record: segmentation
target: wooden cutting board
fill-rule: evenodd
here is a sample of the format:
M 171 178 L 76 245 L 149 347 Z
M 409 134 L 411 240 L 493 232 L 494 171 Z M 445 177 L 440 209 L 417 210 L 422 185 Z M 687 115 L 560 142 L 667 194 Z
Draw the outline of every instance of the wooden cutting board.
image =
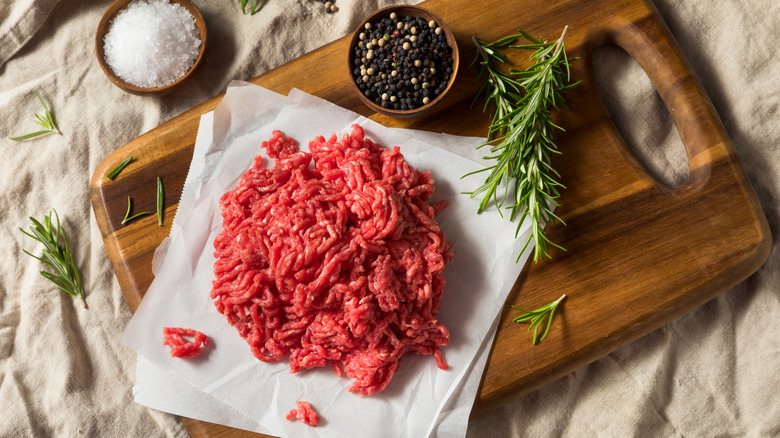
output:
M 572 111 L 562 114 L 559 121 L 568 131 L 558 137 L 562 154 L 554 163 L 565 185 L 558 213 L 569 226 L 548 226 L 549 236 L 569 251 L 553 251 L 553 262 L 526 265 L 509 296 L 472 414 L 477 416 L 562 377 L 705 303 L 755 272 L 768 257 L 771 241 L 766 219 L 718 117 L 653 6 L 641 0 L 525 0 L 521 5 L 511 0 L 431 0 L 421 4 L 443 18 L 456 34 L 463 59 L 457 83 L 440 108 L 417 119 L 394 119 L 370 113 L 350 90 L 346 70 L 347 38 L 343 38 L 250 81 L 285 95 L 293 86 L 391 126 L 484 137 L 489 117 L 469 105 L 479 86 L 475 70 L 467 67 L 474 54 L 471 36 L 492 41 L 521 29 L 552 40 L 557 38 L 565 24 L 571 26 L 566 40 L 568 55 L 581 58 L 573 63 L 572 76 L 584 82 L 566 96 Z M 200 115 L 215 108 L 221 96 L 200 105 L 117 149 L 98 166 L 91 181 L 91 200 L 110 260 L 131 310 L 135 310 L 153 278 L 150 267 L 154 248 L 167 236 L 189 166 Z M 592 52 L 604 44 L 616 44 L 630 54 L 649 76 L 673 117 L 690 163 L 690 178 L 684 185 L 669 189 L 649 176 L 622 141 L 603 106 L 594 81 Z M 517 314 L 508 304 L 532 309 L 556 299 L 564 292 L 568 297 L 557 314 L 548 339 L 534 347 L 525 327 L 511 322 Z M 133 196 L 136 211 L 155 211 L 155 177 L 161 175 L 165 185 L 165 227 L 159 227 L 153 215 L 122 226 L 128 194 Z M 184 419 L 192 436 L 223 436 L 256 435 L 221 426 Z M 106 180 L 105 174 L 130 154 L 136 161 L 121 174 L 121 184 Z M 523 68 L 527 53 L 516 53 L 511 59 Z

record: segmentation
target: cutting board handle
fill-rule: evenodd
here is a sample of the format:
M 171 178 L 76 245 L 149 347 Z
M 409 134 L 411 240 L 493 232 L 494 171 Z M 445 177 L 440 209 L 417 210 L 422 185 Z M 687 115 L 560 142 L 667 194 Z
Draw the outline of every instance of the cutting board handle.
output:
M 628 22 L 623 26 L 617 26 L 613 29 L 611 38 L 615 44 L 623 49 L 636 60 L 648 76 L 665 104 L 678 130 L 689 161 L 690 171 L 690 178 L 686 186 L 704 182 L 711 171 L 711 163 L 721 155 L 733 153 L 724 128 L 704 90 L 692 74 L 693 70 L 682 55 L 679 47 L 654 6 L 649 2 L 645 2 L 656 17 L 648 16 L 641 20 Z

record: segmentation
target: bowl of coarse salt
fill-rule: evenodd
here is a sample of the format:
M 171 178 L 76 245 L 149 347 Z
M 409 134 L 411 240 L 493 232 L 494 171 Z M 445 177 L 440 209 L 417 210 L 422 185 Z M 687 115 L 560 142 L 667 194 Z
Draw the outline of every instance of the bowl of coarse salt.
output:
M 189 0 L 115 0 L 103 15 L 96 32 L 96 51 L 99 64 L 112 83 L 124 91 L 139 95 L 163 95 L 175 90 L 189 78 L 202 61 L 207 37 L 205 22 L 198 8 Z

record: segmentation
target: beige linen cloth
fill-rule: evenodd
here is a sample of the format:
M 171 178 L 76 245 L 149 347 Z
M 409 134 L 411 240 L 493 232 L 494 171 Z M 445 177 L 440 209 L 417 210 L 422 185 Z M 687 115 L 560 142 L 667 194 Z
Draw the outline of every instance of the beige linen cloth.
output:
M 135 355 L 118 341 L 130 315 L 111 268 L 89 202 L 89 180 L 97 164 L 113 150 L 178 114 L 224 91 L 231 79 L 249 79 L 350 32 L 361 18 L 377 8 L 399 1 L 336 0 L 337 14 L 323 14 L 321 4 L 312 0 L 269 1 L 257 16 L 242 16 L 238 0 L 196 1 L 208 22 L 210 50 L 197 76 L 181 91 L 163 98 L 132 96 L 109 84 L 95 60 L 94 31 L 109 1 L 57 0 L 3 0 L 0 5 L 0 230 L 5 236 L 0 246 L 0 436 L 187 436 L 178 418 L 133 403 Z M 689 314 L 548 386 L 469 423 L 468 437 L 647 436 L 780 436 L 780 298 L 780 258 L 774 248 L 767 263 L 746 281 Z M 780 41 L 780 3 L 776 0 L 655 0 L 656 6 L 677 39 L 721 116 L 776 236 L 780 233 L 780 64 L 776 51 Z M 598 57 L 605 98 L 628 142 L 642 162 L 663 181 L 679 184 L 687 175 L 679 138 L 663 105 L 636 63 L 617 50 L 603 50 Z M 55 207 L 67 228 L 87 289 L 88 310 L 39 276 L 40 263 L 22 253 L 22 248 L 38 253 L 41 247 L 18 231 L 32 216 L 40 218 Z M 53 111 L 62 133 L 19 143 L 5 137 L 34 131 L 33 114 L 43 110 L 32 91 L 38 89 Z

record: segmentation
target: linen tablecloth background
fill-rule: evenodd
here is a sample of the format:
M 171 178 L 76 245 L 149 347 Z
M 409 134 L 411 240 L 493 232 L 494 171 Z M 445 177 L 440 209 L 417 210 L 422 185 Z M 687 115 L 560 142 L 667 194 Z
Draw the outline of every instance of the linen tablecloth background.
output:
M 89 181 L 96 166 L 113 150 L 180 113 L 223 92 L 232 79 L 249 79 L 350 32 L 361 18 L 376 9 L 398 1 L 336 0 L 339 12 L 328 16 L 314 0 L 272 0 L 255 16 L 242 16 L 238 0 L 197 1 L 209 26 L 209 51 L 197 75 L 184 89 L 164 98 L 132 96 L 109 84 L 94 56 L 94 31 L 109 1 L 57 0 L 3 0 L 0 4 L 0 233 L 0 345 L 0 436 L 187 436 L 178 418 L 133 403 L 135 355 L 118 342 L 130 314 L 111 267 L 89 204 Z M 746 281 L 687 315 L 548 386 L 470 423 L 468 437 L 576 436 L 780 436 L 780 299 L 780 259 L 774 247 L 767 263 Z M 780 3 L 776 0 L 654 0 L 721 116 L 763 207 L 775 236 L 780 235 L 780 62 L 776 53 L 780 40 Z M 617 51 L 605 50 L 597 59 L 605 72 L 605 95 L 636 154 L 665 182 L 684 182 L 686 163 L 674 125 L 646 77 L 631 59 Z M 55 207 L 65 224 L 84 279 L 89 310 L 39 276 L 40 263 L 22 253 L 22 248 L 38 253 L 41 247 L 18 231 L 32 217 L 41 218 Z M 32 90 L 38 90 L 47 101 L 63 133 L 19 143 L 5 137 L 34 131 L 33 114 L 42 110 Z

